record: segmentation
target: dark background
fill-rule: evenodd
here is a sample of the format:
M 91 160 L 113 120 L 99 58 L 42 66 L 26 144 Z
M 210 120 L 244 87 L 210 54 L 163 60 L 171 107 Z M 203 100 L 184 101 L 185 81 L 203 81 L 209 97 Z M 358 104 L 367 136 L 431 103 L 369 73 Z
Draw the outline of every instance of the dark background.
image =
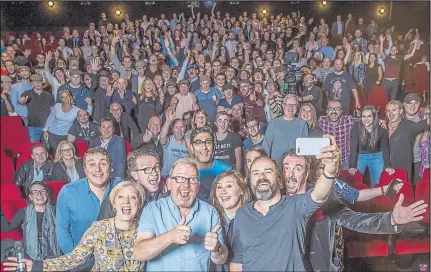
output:
M 146 5 L 144 1 L 140 2 L 92 2 L 88 5 L 83 5 L 79 2 L 70 1 L 56 2 L 54 7 L 50 8 L 47 1 L 39 2 L 13 1 L 15 2 L 1 2 L 1 31 L 33 31 L 48 30 L 52 31 L 61 30 L 63 26 L 80 27 L 88 26 L 88 22 L 98 22 L 102 11 L 107 12 L 109 19 L 115 23 L 121 22 L 127 12 L 131 20 L 140 18 L 144 15 L 155 16 L 164 13 L 169 18 L 173 12 L 185 12 L 187 18 L 191 13 L 185 1 L 154 1 L 156 5 Z M 347 1 L 341 2 L 329 1 L 325 8 L 318 1 L 308 2 L 289 1 L 253 2 L 240 1 L 239 5 L 232 5 L 227 1 L 217 1 L 216 11 L 220 10 L 223 14 L 227 11 L 236 17 L 246 11 L 250 14 L 255 11 L 262 18 L 261 10 L 265 7 L 268 11 L 267 17 L 271 14 L 284 14 L 299 10 L 307 16 L 312 15 L 316 18 L 325 17 L 330 28 L 337 14 L 341 14 L 344 21 L 348 13 L 352 13 L 354 17 L 363 16 L 366 22 L 373 18 L 381 28 L 389 25 L 390 1 L 367 2 L 357 1 Z M 418 27 L 423 36 L 428 36 L 430 25 L 430 1 L 407 1 L 401 2 L 393 1 L 392 16 L 392 24 L 396 25 L 402 33 L 413 27 Z M 194 10 L 209 14 L 211 5 L 206 2 L 200 2 L 200 7 Z M 382 6 L 387 11 L 381 16 L 378 11 Z M 120 9 L 123 13 L 119 16 L 115 15 L 115 9 Z

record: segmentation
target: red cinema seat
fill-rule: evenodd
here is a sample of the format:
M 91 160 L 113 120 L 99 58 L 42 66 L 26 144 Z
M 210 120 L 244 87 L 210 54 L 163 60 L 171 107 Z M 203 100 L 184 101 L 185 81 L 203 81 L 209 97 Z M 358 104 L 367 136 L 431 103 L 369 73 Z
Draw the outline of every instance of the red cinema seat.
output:
M 418 95 L 422 95 L 423 92 L 429 93 L 430 89 L 430 74 L 425 64 L 417 64 L 413 71 L 412 78 L 413 78 L 413 82 L 414 92 L 418 94 Z
M 2 124 L 1 134 L 0 132 L 1 140 L 1 145 L 6 152 L 6 154 L 12 158 L 15 158 L 18 153 L 20 148 L 22 144 L 30 142 L 30 140 L 27 128 L 19 126 L 18 125 L 14 127 L 10 127 L 6 130 L 4 126 Z
M 130 143 L 126 140 L 125 141 L 126 151 L 128 155 L 132 150 L 131 149 Z
M 76 154 L 81 158 L 83 158 L 85 153 L 88 149 L 88 143 L 84 141 L 75 141 L 74 143 L 76 150 Z
M 13 184 L 2 184 L 0 185 L 1 191 L 1 200 L 18 200 L 22 199 L 22 197 L 20 189 L 17 185 Z
M 7 200 L 1 200 L 1 207 L 5 216 L 9 223 L 13 218 L 14 216 L 20 209 L 27 207 L 27 201 L 23 199 L 19 199 L 21 200 L 13 200 L 15 201 Z M 16 229 L 10 232 L 5 232 L 1 231 L 1 240 L 10 239 L 16 240 L 20 240 L 23 238 L 19 227 Z
M 399 255 L 416 254 L 425 253 L 429 253 L 430 251 L 430 241 L 429 237 L 424 237 L 426 238 L 419 238 L 401 239 L 397 239 L 395 245 L 393 253 Z
M 343 170 L 341 171 L 340 172 L 339 179 L 345 182 L 350 185 L 350 186 L 355 187 L 356 184 L 363 184 L 363 179 L 362 174 L 358 171 L 356 171 L 354 175 L 352 175 L 347 171 L 349 170 Z
M 17 116 L 3 116 L 5 117 L 1 117 L 0 121 L 1 127 L 6 128 L 14 128 L 18 126 L 21 127 L 25 127 L 23 121 L 21 117 Z
M 399 198 L 400 194 L 404 194 L 404 199 L 402 205 L 404 206 L 408 206 L 414 203 L 415 202 L 414 197 L 412 186 L 410 183 L 404 183 L 404 184 L 399 193 L 395 195 L 394 199 L 391 199 L 385 196 L 380 196 L 375 198 L 371 200 L 371 211 L 374 212 L 391 212 L 395 206 Z M 383 185 L 377 183 L 376 188 L 381 186 Z
M 22 144 L 17 155 L 16 162 L 16 170 L 18 170 L 23 163 L 32 159 L 31 154 L 31 150 L 33 146 L 38 145 L 43 145 L 43 143 L 41 142 L 30 142 Z
M 389 173 L 385 171 L 382 172 L 380 177 L 379 184 L 382 185 L 387 185 L 394 179 L 399 179 L 404 183 L 408 183 L 408 177 L 407 173 L 404 169 L 400 169 L 398 168 L 393 170 L 395 170 L 395 172 L 391 175 L 389 175 Z M 376 183 L 376 185 L 375 188 L 377 185 Z
M 424 216 L 423 221 L 424 221 L 428 223 L 430 222 L 430 175 L 430 170 L 428 167 L 424 173 L 424 174 L 420 182 L 416 185 L 415 192 L 415 201 L 419 201 L 421 200 L 425 201 L 426 204 L 428 204 L 427 210 L 425 214 L 422 215 Z
M 52 192 L 52 198 L 51 203 L 54 205 L 56 205 L 57 198 L 60 191 L 62 187 L 68 183 L 69 182 L 63 181 L 49 181 L 51 182 L 46 182 L 46 186 L 47 185 L 51 188 Z
M 11 158 L 7 156 L 3 150 L 1 150 L 0 158 L 1 162 L 1 167 L 0 172 L 1 170 L 0 177 L 0 184 L 13 184 L 15 172 L 15 169 Z
M 388 96 L 385 91 L 383 87 L 381 86 L 375 85 L 377 86 L 373 86 L 371 92 L 368 97 L 368 104 L 373 106 L 378 110 L 380 119 L 384 119 L 385 117 L 385 109 L 388 102 Z
M 58 39 L 62 37 L 63 37 L 64 33 L 63 31 L 56 31 L 55 35 L 56 39 Z
M 346 244 L 348 254 L 348 258 L 354 258 L 375 257 L 388 256 L 389 252 L 389 247 L 388 243 L 379 239 L 375 239 L 370 241 L 355 241 L 357 240 L 348 241 Z M 371 235 L 368 237 L 372 237 Z

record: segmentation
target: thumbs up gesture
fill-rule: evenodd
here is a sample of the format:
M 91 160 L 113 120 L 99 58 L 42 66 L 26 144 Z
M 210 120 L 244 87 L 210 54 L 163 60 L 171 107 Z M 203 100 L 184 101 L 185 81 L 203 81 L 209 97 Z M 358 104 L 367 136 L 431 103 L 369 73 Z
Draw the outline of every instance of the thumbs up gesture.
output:
M 186 244 L 190 237 L 191 232 L 191 228 L 190 227 L 185 225 L 186 223 L 186 217 L 182 215 L 181 222 L 177 225 L 169 232 L 171 237 L 171 242 L 175 244 Z
M 218 224 L 211 230 L 212 231 L 207 233 L 204 240 L 205 248 L 206 250 L 211 251 L 216 251 L 219 247 L 220 244 L 218 240 L 218 236 L 217 231 L 219 230 L 220 226 L 220 224 Z

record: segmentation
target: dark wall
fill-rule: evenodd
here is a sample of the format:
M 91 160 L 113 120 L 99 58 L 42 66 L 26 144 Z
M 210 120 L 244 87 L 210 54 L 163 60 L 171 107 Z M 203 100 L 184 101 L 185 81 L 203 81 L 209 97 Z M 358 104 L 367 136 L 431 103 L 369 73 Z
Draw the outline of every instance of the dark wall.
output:
M 83 6 L 78 2 L 56 2 L 53 8 L 48 7 L 47 2 L 1 2 L 0 6 L 2 11 L 2 30 L 31 31 L 48 29 L 53 30 L 61 29 L 64 25 L 75 27 L 86 26 L 90 22 L 95 22 L 99 20 L 101 11 L 107 12 L 109 18 L 116 23 L 120 22 L 128 12 L 130 19 L 140 18 L 144 14 L 155 16 L 163 12 L 168 16 L 174 12 L 178 13 L 183 12 L 191 14 L 186 2 L 166 1 L 155 1 L 155 5 L 151 6 L 145 5 L 145 2 L 92 2 L 87 6 Z M 216 10 L 224 12 L 228 11 L 236 17 L 244 11 L 251 13 L 256 12 L 261 16 L 260 11 L 265 7 L 270 14 L 286 14 L 298 10 L 303 11 L 307 17 L 312 15 L 318 18 L 327 17 L 327 22 L 332 23 L 338 13 L 345 18 L 348 12 L 356 16 L 363 15 L 366 21 L 374 18 L 378 24 L 385 27 L 389 24 L 390 1 L 364 2 L 355 1 L 337 2 L 328 1 L 326 8 L 321 7 L 320 1 L 308 2 L 275 1 L 269 2 L 242 2 L 238 5 L 230 5 L 228 1 L 217 2 Z M 423 35 L 429 34 L 430 17 L 429 13 L 430 5 L 429 1 L 417 2 L 401 2 L 393 1 L 392 18 L 392 23 L 399 26 L 399 30 L 403 32 L 413 27 L 418 27 Z M 195 10 L 205 13 L 211 12 L 207 2 L 200 2 L 200 8 Z M 378 13 L 379 7 L 383 7 L 387 10 L 383 16 Z M 122 10 L 123 14 L 117 17 L 114 13 L 117 8 Z

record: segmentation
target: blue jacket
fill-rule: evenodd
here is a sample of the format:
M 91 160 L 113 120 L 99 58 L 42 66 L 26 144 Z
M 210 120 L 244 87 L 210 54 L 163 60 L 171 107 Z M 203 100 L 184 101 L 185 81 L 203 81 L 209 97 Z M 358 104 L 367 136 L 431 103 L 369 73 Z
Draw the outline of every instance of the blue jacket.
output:
M 107 149 L 108 154 L 111 156 L 112 162 L 112 177 L 116 178 L 120 178 L 124 177 L 126 161 L 126 152 L 124 138 L 114 135 L 113 136 L 108 144 Z M 101 138 L 92 138 L 89 144 L 89 148 L 100 147 L 101 145 Z

